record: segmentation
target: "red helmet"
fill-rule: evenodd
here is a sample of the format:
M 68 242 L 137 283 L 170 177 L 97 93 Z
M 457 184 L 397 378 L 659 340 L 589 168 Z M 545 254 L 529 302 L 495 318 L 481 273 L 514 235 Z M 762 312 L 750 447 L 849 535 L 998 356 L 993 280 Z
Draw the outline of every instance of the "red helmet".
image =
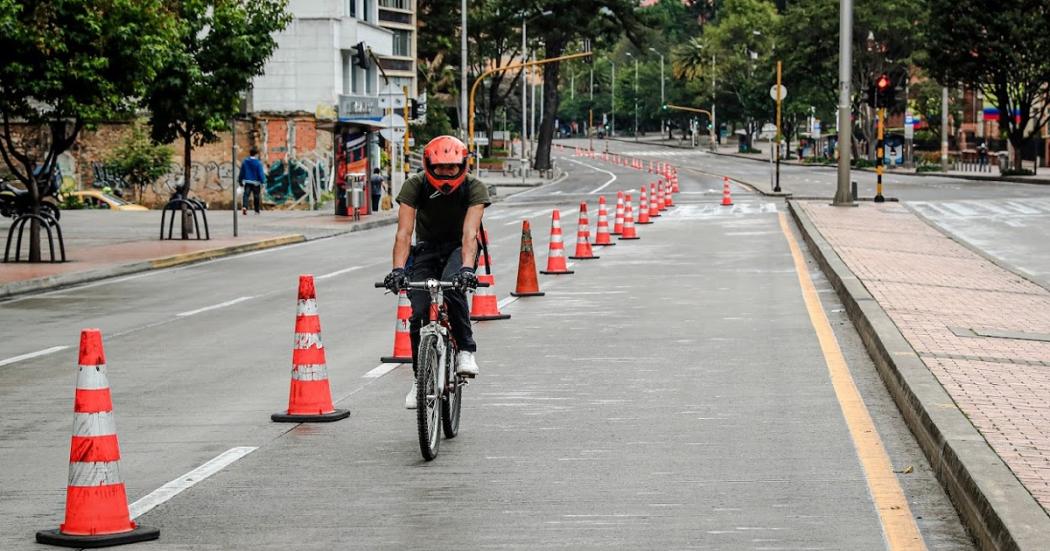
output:
M 468 151 L 463 142 L 452 136 L 444 135 L 432 139 L 425 147 L 423 154 L 423 165 L 427 181 L 436 189 L 445 194 L 452 193 L 466 180 Z M 459 168 L 453 176 L 444 176 L 436 174 L 432 169 L 437 165 L 454 165 Z

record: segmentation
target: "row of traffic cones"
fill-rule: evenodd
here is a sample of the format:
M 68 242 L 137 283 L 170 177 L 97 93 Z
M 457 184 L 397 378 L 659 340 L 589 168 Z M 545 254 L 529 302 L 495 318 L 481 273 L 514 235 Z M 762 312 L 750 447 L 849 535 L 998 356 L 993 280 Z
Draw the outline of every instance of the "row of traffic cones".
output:
M 66 496 L 65 521 L 56 529 L 36 532 L 36 542 L 66 547 L 89 548 L 110 546 L 157 539 L 160 530 L 138 525 L 131 519 L 126 490 L 119 465 L 120 455 L 101 333 L 99 329 L 84 329 L 81 333 L 74 403 L 74 425 L 70 448 L 69 473 Z M 313 275 L 300 275 L 293 343 L 291 379 L 287 410 L 270 415 L 274 422 L 329 422 L 344 419 L 350 415 L 349 410 L 334 408 L 328 377 Z M 399 302 L 399 308 L 411 307 Z

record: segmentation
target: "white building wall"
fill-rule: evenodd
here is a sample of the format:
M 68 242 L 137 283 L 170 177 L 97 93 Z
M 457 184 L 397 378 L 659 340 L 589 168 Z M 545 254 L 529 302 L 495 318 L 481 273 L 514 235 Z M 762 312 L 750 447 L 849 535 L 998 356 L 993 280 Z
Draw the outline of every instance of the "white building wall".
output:
M 252 107 L 255 112 L 295 112 L 330 113 L 338 103 L 338 97 L 343 91 L 343 50 L 351 50 L 361 40 L 377 55 L 388 55 L 392 50 L 392 32 L 374 25 L 346 16 L 346 0 L 291 0 L 289 10 L 295 17 L 285 30 L 277 34 L 278 47 L 265 65 L 264 74 L 253 79 Z M 369 89 L 378 90 L 374 81 Z

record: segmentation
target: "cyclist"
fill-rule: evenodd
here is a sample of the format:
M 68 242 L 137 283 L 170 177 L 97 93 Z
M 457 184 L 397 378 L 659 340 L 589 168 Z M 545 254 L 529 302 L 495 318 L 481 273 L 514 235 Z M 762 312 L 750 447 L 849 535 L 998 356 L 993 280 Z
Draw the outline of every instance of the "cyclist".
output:
M 393 268 L 384 281 L 387 288 L 395 292 L 410 280 L 417 281 L 432 278 L 455 282 L 465 287 L 477 287 L 475 270 L 478 254 L 478 236 L 484 209 L 490 204 L 487 187 L 479 180 L 469 175 L 467 167 L 468 150 L 461 140 L 451 136 L 440 136 L 428 142 L 423 153 L 423 172 L 411 175 L 404 183 L 396 199 L 399 204 L 398 225 L 393 250 Z M 451 330 L 459 349 L 455 361 L 457 375 L 473 377 L 479 373 L 474 354 L 476 350 L 465 293 L 459 290 L 450 290 L 445 295 Z M 429 320 L 430 296 L 425 290 L 413 290 L 408 293 L 413 308 L 410 324 L 414 372 L 416 367 L 421 325 Z M 405 409 L 414 409 L 416 405 L 416 385 L 414 381 L 405 401 Z M 414 230 L 417 237 L 415 247 L 410 245 Z

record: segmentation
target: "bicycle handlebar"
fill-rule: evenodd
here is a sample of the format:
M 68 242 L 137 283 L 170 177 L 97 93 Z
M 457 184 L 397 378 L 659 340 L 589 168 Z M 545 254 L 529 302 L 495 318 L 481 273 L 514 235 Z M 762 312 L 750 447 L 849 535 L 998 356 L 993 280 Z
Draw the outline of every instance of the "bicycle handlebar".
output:
M 418 289 L 427 290 L 428 281 L 421 281 L 419 282 L 409 282 L 406 288 L 409 289 Z M 456 283 L 444 281 L 437 281 L 439 287 L 443 289 L 452 289 L 457 287 Z M 374 288 L 384 288 L 386 287 L 384 282 L 374 282 Z M 476 287 L 488 287 L 491 285 L 486 282 L 478 282 Z

